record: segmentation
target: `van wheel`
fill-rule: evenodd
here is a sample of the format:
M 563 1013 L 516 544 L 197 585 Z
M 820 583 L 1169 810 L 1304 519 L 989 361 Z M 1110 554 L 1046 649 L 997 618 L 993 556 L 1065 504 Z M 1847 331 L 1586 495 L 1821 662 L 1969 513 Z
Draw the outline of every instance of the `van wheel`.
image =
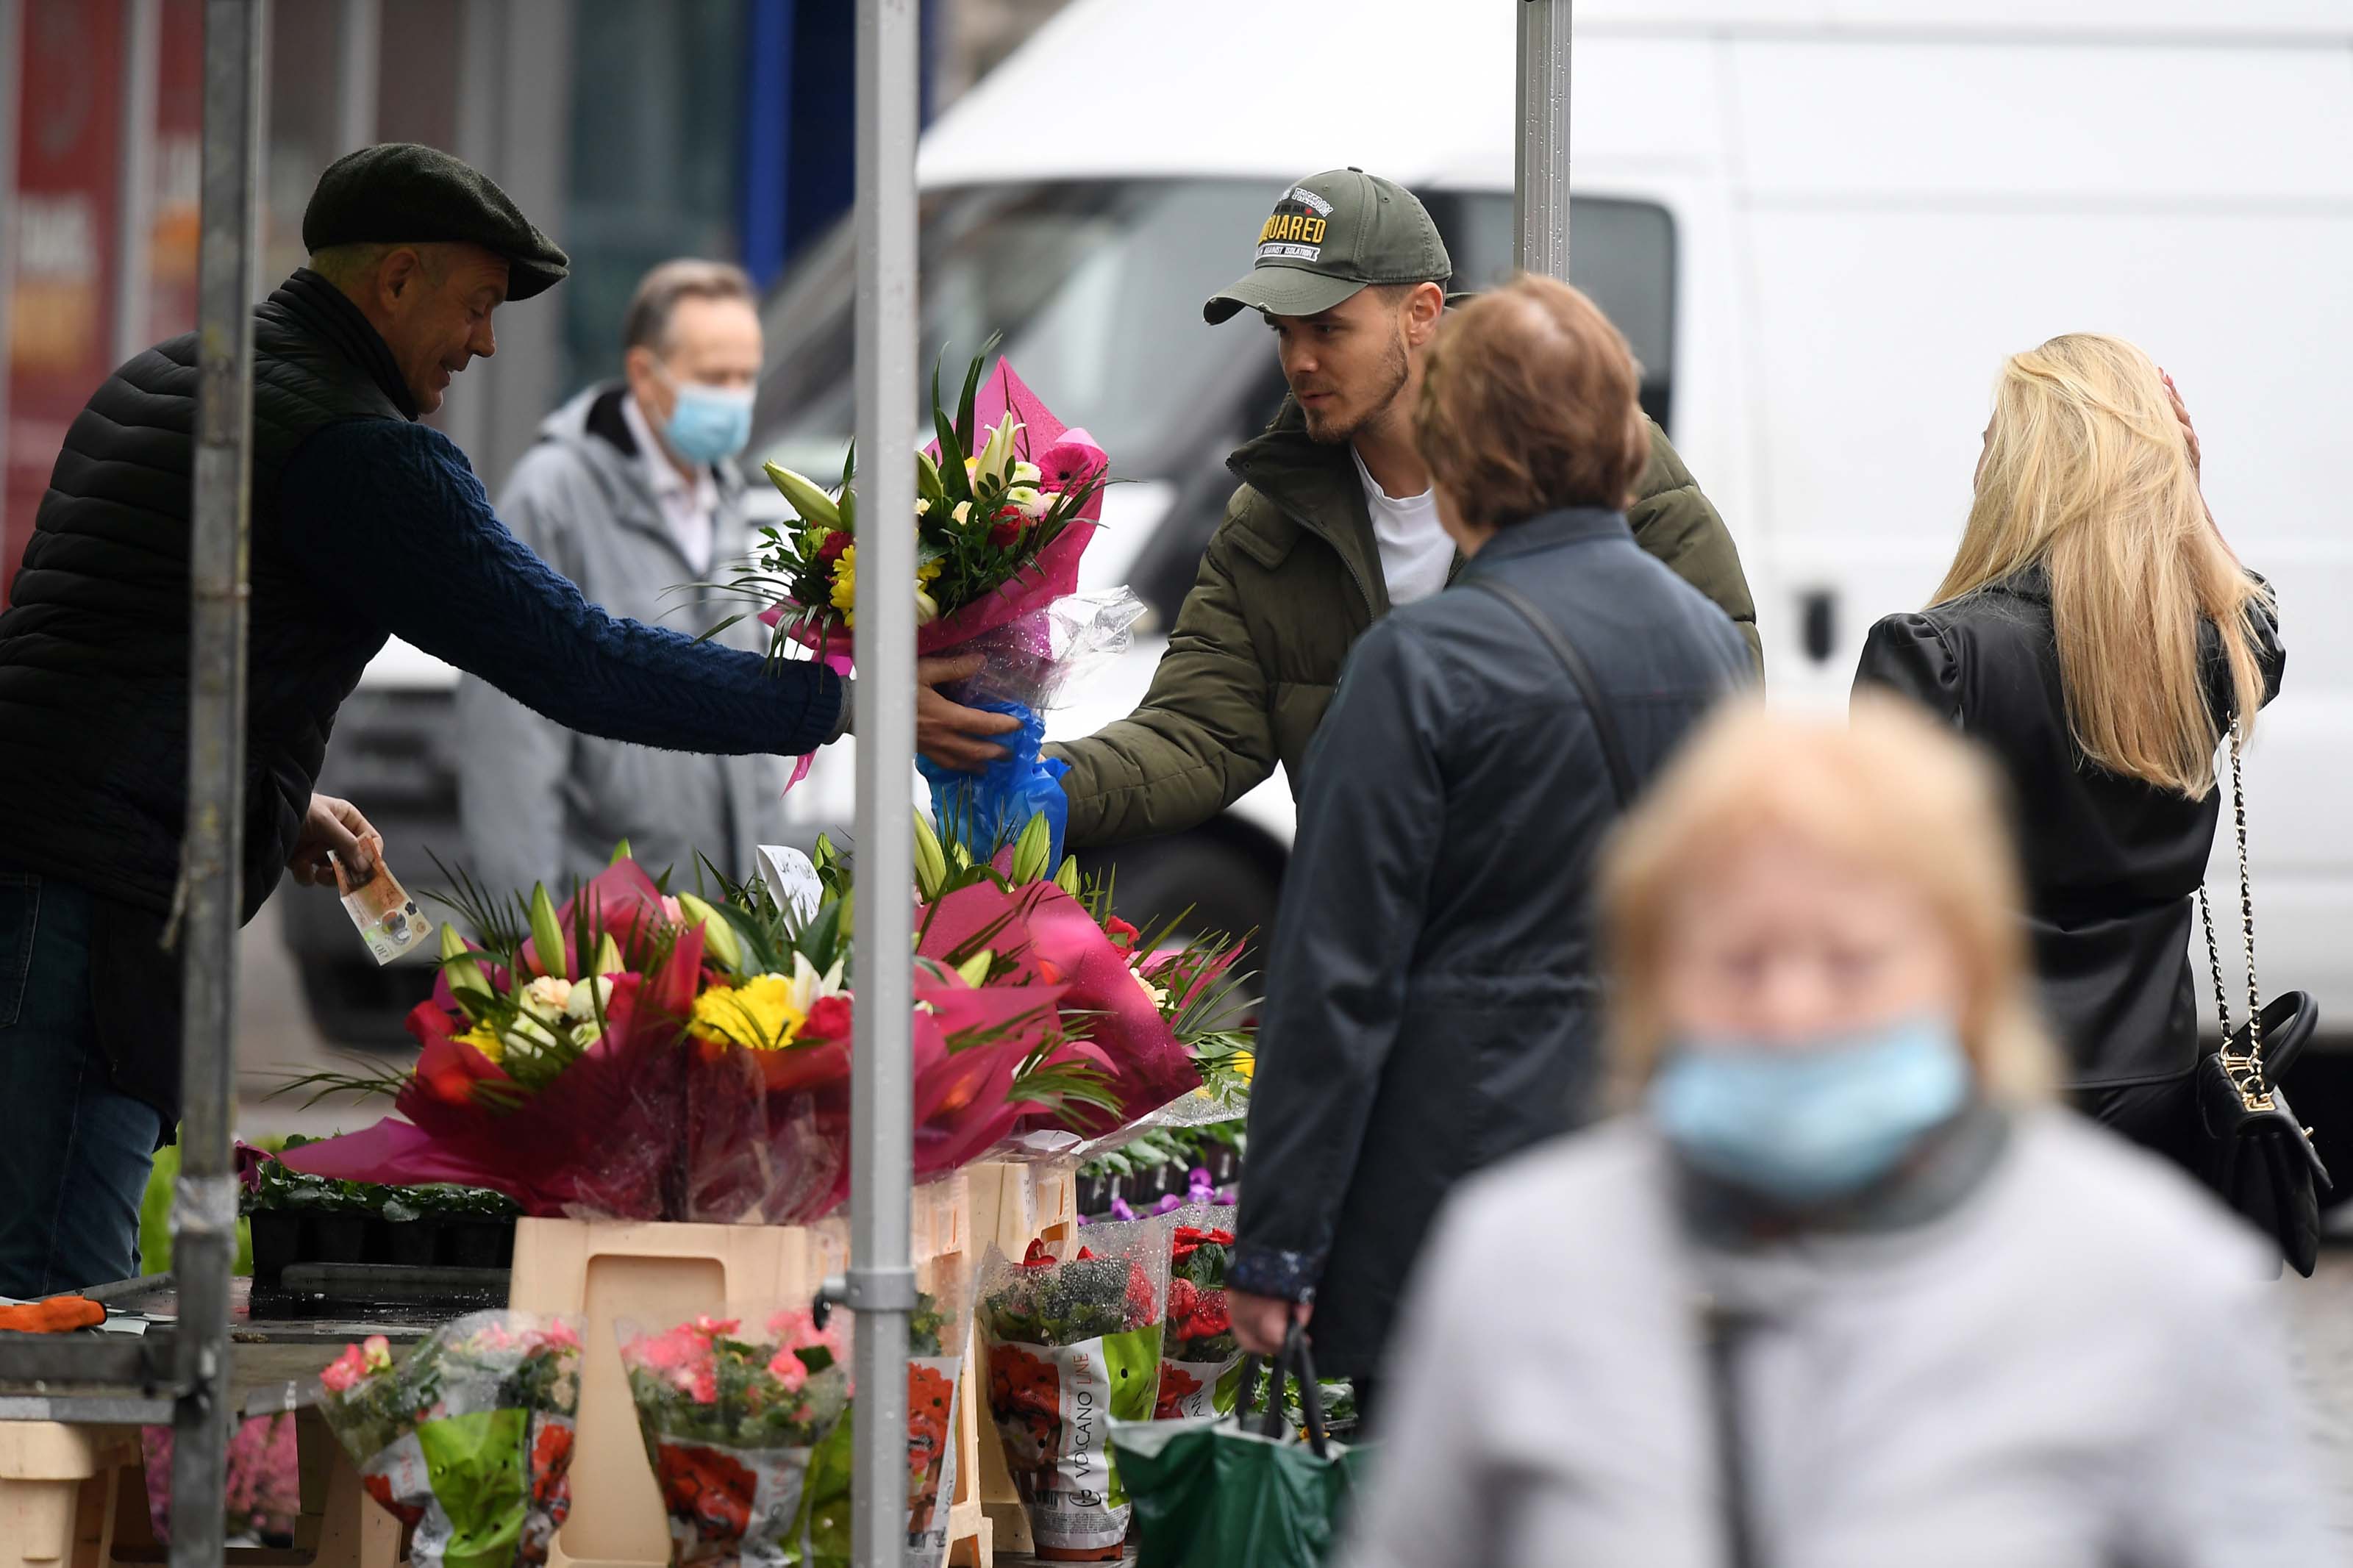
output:
M 1217 831 L 1198 830 L 1108 850 L 1080 853 L 1082 874 L 1089 879 L 1113 873 L 1113 912 L 1147 932 L 1162 922 L 1183 917 L 1170 941 L 1179 942 L 1213 932 L 1251 939 L 1242 963 L 1252 967 L 1271 931 L 1280 894 L 1280 866 L 1252 847 Z

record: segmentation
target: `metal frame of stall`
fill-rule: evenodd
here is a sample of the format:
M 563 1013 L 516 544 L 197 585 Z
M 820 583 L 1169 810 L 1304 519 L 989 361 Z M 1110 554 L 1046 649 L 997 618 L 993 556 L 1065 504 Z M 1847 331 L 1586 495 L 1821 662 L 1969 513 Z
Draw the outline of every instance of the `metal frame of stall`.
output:
M 192 536 L 189 813 L 174 924 L 184 961 L 185 1121 L 173 1224 L 180 1317 L 171 1345 L 174 1458 L 172 1568 L 216 1568 L 222 1563 L 227 1429 L 228 1321 L 237 1203 L 231 1134 L 242 833 L 252 334 L 261 170 L 262 53 L 269 0 L 207 0 L 205 39 L 199 393 Z M 903 1540 L 907 1318 L 916 1300 L 911 1247 L 911 973 L 884 963 L 862 976 L 852 1076 L 852 1266 L 828 1291 L 861 1316 L 852 1367 L 861 1391 L 853 1498 L 855 1561 L 869 1568 L 897 1563 Z M 912 515 L 913 466 L 886 458 L 913 445 L 919 322 L 915 163 L 921 18 L 917 0 L 858 0 L 856 56 L 856 423 L 868 516 Z M 863 668 L 855 692 L 857 837 L 862 879 L 878 888 L 912 882 L 914 603 L 899 586 L 914 578 L 913 532 L 876 531 L 858 585 Z M 1525 270 L 1567 277 L 1571 0 L 1519 0 L 1514 258 Z M 99 1342 L 0 1348 L 0 1371 L 153 1387 L 162 1371 L 141 1345 Z M 913 936 L 909 901 L 878 897 L 857 901 L 855 941 L 870 954 L 907 950 Z M 152 1398 L 90 1401 L 137 1419 L 158 1412 Z

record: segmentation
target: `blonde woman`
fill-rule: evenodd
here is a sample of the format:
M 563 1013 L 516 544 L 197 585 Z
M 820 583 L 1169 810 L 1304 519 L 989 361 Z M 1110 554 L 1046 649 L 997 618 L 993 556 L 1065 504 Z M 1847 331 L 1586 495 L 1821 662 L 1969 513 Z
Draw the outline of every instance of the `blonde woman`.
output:
M 1611 998 L 1609 1062 L 1630 1115 L 1531 1152 L 1458 1188 L 1416 1276 L 1402 1320 L 1380 1477 L 1351 1533 L 1353 1568 L 1797 1565 L 1806 1568 L 2214 1567 L 2337 1563 L 2254 1240 L 2181 1173 L 2048 1104 L 2055 1063 L 2036 1019 L 2014 908 L 2021 890 L 1989 766 L 1905 704 L 1864 696 L 1848 727 L 1737 710 L 1712 722 L 1657 782 L 1607 858 L 1600 889 Z
M 2190 953 L 2195 901 L 2218 824 L 2215 755 L 2235 716 L 2244 730 L 2277 689 L 2284 661 L 2270 593 L 2242 567 L 2214 526 L 2200 492 L 2197 441 L 2169 381 L 2140 350 L 2116 337 L 2073 333 L 2010 358 L 2001 374 L 1961 548 L 1928 609 L 1880 621 L 1867 640 L 1856 683 L 1906 692 L 1989 747 L 2009 781 L 2028 881 L 2024 904 L 2044 1009 L 2063 1046 L 2070 1082 L 2086 1112 L 2186 1165 L 2195 1163 L 2198 1134 L 2192 1081 L 2198 1027 Z

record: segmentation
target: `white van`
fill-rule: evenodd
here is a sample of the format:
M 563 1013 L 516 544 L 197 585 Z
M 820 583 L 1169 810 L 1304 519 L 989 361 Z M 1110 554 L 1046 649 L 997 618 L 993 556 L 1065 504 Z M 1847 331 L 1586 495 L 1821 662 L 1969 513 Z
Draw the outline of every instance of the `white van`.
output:
M 1926 599 L 1956 542 L 1993 377 L 2003 354 L 2066 330 L 2115 331 L 2143 343 L 2176 376 L 2204 437 L 2209 499 L 2232 542 L 2278 587 L 2291 654 L 2284 695 L 2261 725 L 2248 775 L 2266 985 L 2316 990 L 2330 1025 L 2353 1026 L 2353 827 L 2328 803 L 2353 736 L 2353 626 L 2331 609 L 2353 560 L 2335 524 L 2353 476 L 2338 386 L 2353 355 L 2353 3 L 2306 0 L 1583 0 L 1576 16 L 1572 273 L 1623 326 L 1648 370 L 1643 395 L 1732 528 L 1755 592 L 1775 700 L 1828 709 L 1843 702 L 1868 625 Z M 951 367 L 1000 327 L 1012 362 L 1060 415 L 1101 437 L 1121 475 L 1086 572 L 1091 583 L 1134 582 L 1166 626 L 1231 486 L 1222 457 L 1270 416 L 1282 390 L 1271 346 L 1250 321 L 1204 326 L 1200 300 L 1240 271 L 1276 191 L 1303 173 L 1352 163 L 1400 180 L 1430 204 L 1466 287 L 1491 283 L 1509 268 L 1516 6 L 1503 0 L 1076 0 L 923 137 L 925 354 L 947 342 Z M 819 473 L 837 464 L 850 425 L 849 237 L 824 242 L 774 296 L 756 453 Z M 1264 923 L 1291 835 L 1291 798 L 1279 776 L 1205 831 L 1121 855 L 1123 892 L 1233 925 Z M 1151 636 L 1052 721 L 1057 737 L 1085 733 L 1134 707 L 1163 645 Z M 810 829 L 849 820 L 851 763 L 838 747 L 792 798 Z

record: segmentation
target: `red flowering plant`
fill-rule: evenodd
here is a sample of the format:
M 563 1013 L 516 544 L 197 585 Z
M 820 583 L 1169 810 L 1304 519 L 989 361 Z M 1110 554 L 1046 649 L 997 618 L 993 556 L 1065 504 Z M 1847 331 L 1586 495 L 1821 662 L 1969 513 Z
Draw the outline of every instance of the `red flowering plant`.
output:
M 850 1399 L 847 1343 L 836 1321 L 821 1326 L 807 1310 L 789 1308 L 719 1317 L 702 1315 L 657 1333 L 626 1321 L 617 1324 L 621 1353 L 650 1465 L 661 1489 L 670 1526 L 673 1563 L 795 1561 L 805 1527 L 807 1481 L 814 1451 L 844 1415 Z
M 1242 1352 L 1233 1328 L 1224 1280 L 1234 1235 L 1214 1222 L 1229 1216 L 1231 1211 L 1198 1205 L 1175 1210 L 1171 1217 L 1170 1268 L 1161 1386 L 1155 1416 L 1164 1419 L 1223 1415 L 1231 1412 L 1238 1394 Z
M 321 1374 L 320 1412 L 361 1471 L 364 1489 L 416 1531 L 410 1561 L 419 1568 L 485 1568 L 546 1562 L 550 1542 L 569 1510 L 568 1479 L 581 1348 L 575 1319 L 489 1310 L 460 1318 L 434 1331 L 397 1365 L 382 1335 L 351 1346 Z M 485 1542 L 512 1543 L 495 1553 L 466 1549 Z

